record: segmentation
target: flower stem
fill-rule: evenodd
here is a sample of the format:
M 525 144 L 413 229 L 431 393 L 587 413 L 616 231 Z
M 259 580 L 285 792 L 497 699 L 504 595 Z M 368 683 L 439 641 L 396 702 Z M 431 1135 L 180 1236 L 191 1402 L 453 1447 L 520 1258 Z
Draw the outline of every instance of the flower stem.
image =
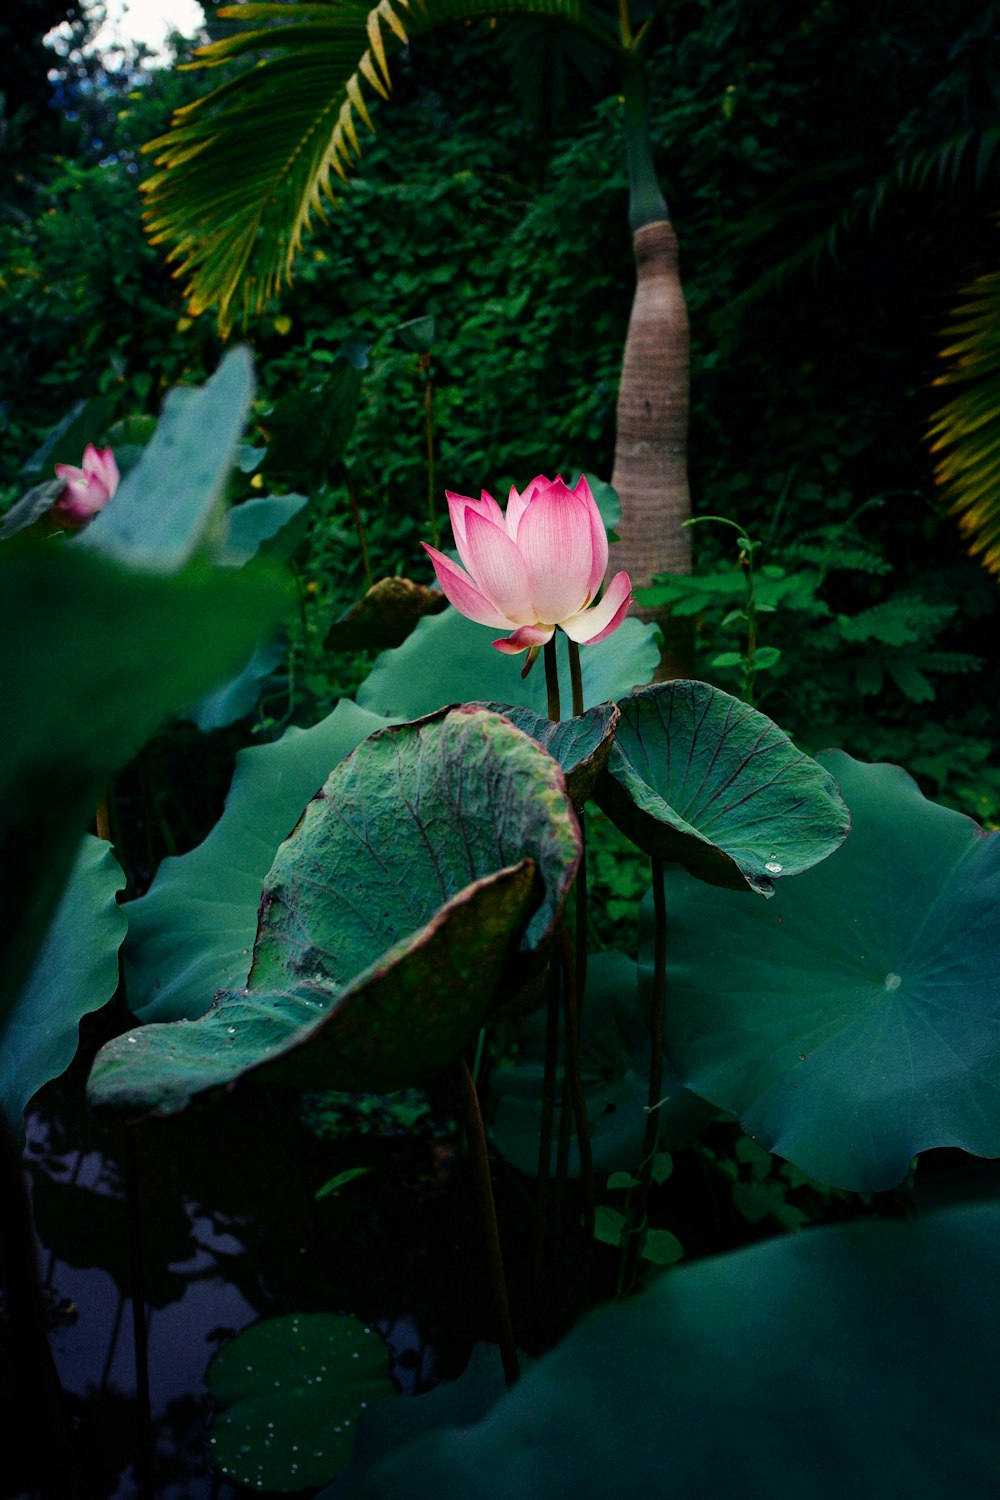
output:
M 555 634 L 544 646 L 544 656 L 547 698 L 547 711 L 549 719 L 555 722 L 559 722 L 561 718 L 560 697 L 558 677 L 558 666 L 556 654 L 556 638 Z
M 498 1337 L 505 1380 L 508 1390 L 516 1383 L 520 1373 L 506 1287 L 486 1139 L 476 1088 L 469 1069 L 463 1058 L 455 1064 L 464 1112 L 466 1131 L 478 1198 L 498 1330 Z
M 580 717 L 584 712 L 584 703 L 579 644 L 570 639 L 568 644 L 572 699 L 572 713 L 574 717 Z

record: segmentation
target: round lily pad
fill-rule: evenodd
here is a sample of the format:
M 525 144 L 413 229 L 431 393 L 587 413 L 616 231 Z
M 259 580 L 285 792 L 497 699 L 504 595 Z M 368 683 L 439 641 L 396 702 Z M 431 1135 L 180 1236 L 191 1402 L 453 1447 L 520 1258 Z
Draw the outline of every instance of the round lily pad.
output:
M 614 822 L 648 854 L 680 864 L 708 884 L 772 895 L 775 878 L 805 871 L 836 850 L 850 829 L 850 816 L 832 776 L 794 746 L 770 719 L 722 690 L 698 681 L 679 680 L 651 686 L 620 702 L 621 716 L 605 775 L 598 784 L 598 801 Z
M 212 1424 L 211 1444 L 214 1461 L 227 1476 L 251 1488 L 288 1493 L 330 1481 L 348 1462 L 359 1415 L 397 1392 L 389 1377 L 389 1358 L 379 1335 L 356 1318 L 325 1313 L 295 1314 L 264 1320 L 248 1328 L 220 1350 L 209 1367 L 208 1386 L 220 1408 Z
M 95 1061 L 89 1089 L 94 1106 L 130 1114 L 173 1113 L 197 1095 L 230 1085 L 248 1072 L 305 1087 L 387 1091 L 420 1082 L 450 1065 L 495 1010 L 535 977 L 579 862 L 580 833 L 558 764 L 508 721 L 484 711 L 457 709 L 374 734 L 334 770 L 278 853 L 264 884 L 257 939 L 247 987 L 220 993 L 208 1014 L 195 1022 L 143 1027 L 104 1046 Z
M 854 1190 L 887 1190 L 903 1180 L 913 1155 L 933 1147 L 959 1147 L 981 1156 L 1000 1157 L 1000 988 L 995 960 L 1000 917 L 1000 834 L 986 834 L 969 817 L 928 801 L 905 771 L 887 764 L 866 765 L 835 751 L 819 758 L 840 784 L 854 817 L 851 835 L 838 855 L 786 884 L 766 906 L 697 884 L 678 872 L 667 871 L 668 961 L 667 1045 L 675 1067 L 689 1088 L 739 1117 L 750 1136 L 822 1182 Z

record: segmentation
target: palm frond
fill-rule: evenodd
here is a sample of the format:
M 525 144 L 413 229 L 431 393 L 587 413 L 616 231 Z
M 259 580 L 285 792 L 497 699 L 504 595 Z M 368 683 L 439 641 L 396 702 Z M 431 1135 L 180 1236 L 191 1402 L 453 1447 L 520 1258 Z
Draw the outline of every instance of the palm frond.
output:
M 366 101 L 390 96 L 389 58 L 412 39 L 446 23 L 502 14 L 551 18 L 565 23 L 608 46 L 608 39 L 586 21 L 586 0 L 379 0 L 374 7 L 362 0 L 294 0 L 290 3 L 246 3 L 219 10 L 218 17 L 245 23 L 244 28 L 199 50 L 191 67 L 212 69 L 245 59 L 252 64 L 173 116 L 170 131 L 149 144 L 156 170 L 144 184 L 147 229 L 154 243 L 163 245 L 184 287 L 192 316 L 216 308 L 221 333 L 263 308 L 291 278 L 294 261 L 311 226 L 336 199 L 335 178 L 345 182 L 362 155 L 357 125 L 374 130 Z
M 956 323 L 946 332 L 949 342 L 942 355 L 953 362 L 934 384 L 944 387 L 957 387 L 956 393 L 942 406 L 929 431 L 933 452 L 939 454 L 935 473 L 974 555 L 979 553 L 986 568 L 1000 577 L 1000 271 L 981 276 L 965 293 L 968 300 L 955 310 Z

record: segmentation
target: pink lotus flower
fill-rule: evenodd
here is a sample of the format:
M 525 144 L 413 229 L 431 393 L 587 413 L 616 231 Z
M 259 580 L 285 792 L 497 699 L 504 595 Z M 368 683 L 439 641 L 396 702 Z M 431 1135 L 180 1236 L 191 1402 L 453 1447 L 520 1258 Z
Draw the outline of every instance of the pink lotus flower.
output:
M 482 624 L 512 631 L 493 645 L 504 653 L 531 652 L 524 672 L 559 627 L 576 643 L 596 643 L 612 633 L 624 621 L 631 600 L 630 579 L 624 571 L 614 575 L 599 604 L 592 605 L 608 564 L 608 545 L 604 525 L 585 477 L 571 490 L 559 476 L 554 481 L 538 475 L 520 494 L 512 487 L 505 512 L 485 490 L 479 500 L 446 491 L 452 527 L 463 569 L 425 542 L 440 585 L 448 600 L 465 616 Z
M 65 481 L 65 488 L 52 508 L 52 512 L 70 525 L 81 525 L 102 509 L 114 494 L 119 484 L 119 472 L 111 447 L 99 451 L 94 445 L 88 445 L 84 453 L 81 467 L 57 463 L 55 470 L 57 476 Z

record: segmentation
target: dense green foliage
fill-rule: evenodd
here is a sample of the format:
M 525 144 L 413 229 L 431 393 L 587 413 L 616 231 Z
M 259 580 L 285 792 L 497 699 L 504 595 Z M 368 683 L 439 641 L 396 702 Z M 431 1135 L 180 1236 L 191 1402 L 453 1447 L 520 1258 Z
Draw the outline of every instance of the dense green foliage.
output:
M 830 744 L 908 764 L 931 790 L 990 818 L 1000 805 L 1000 778 L 991 766 L 995 586 L 965 557 L 956 526 L 936 497 L 925 433 L 934 407 L 940 331 L 959 286 L 987 267 L 995 250 L 996 6 L 953 4 L 906 16 L 890 5 L 676 5 L 651 60 L 653 133 L 681 248 L 693 333 L 692 485 L 696 510 L 735 517 L 761 545 L 755 559 L 763 594 L 759 644 L 783 653 L 758 680 L 758 702 L 811 749 Z M 313 522 L 302 554 L 303 628 L 292 655 L 293 678 L 270 703 L 270 718 L 309 718 L 358 681 L 358 669 L 322 650 L 328 625 L 362 590 L 365 577 L 345 479 L 362 511 L 373 573 L 425 574 L 417 543 L 427 532 L 428 483 L 474 493 L 559 468 L 611 472 L 616 382 L 632 287 L 618 99 L 596 97 L 560 50 L 539 51 L 537 97 L 568 93 L 572 107 L 532 121 L 520 107 L 531 81 L 507 71 L 526 23 L 500 23 L 426 38 L 397 64 L 395 97 L 374 112 L 378 135 L 366 144 L 365 168 L 308 246 L 291 293 L 249 331 L 263 385 L 256 442 L 264 449 L 272 400 L 294 406 L 329 377 L 344 346 L 362 369 L 354 432 L 306 476 L 277 454 L 240 483 L 311 491 Z M 191 324 L 138 220 L 139 146 L 166 126 L 170 109 L 206 86 L 196 72 L 143 78 L 125 97 L 109 98 L 89 149 L 36 163 L 34 212 L 0 228 L 0 331 L 8 357 L 0 384 L 4 482 L 13 497 L 17 466 L 78 396 L 110 395 L 116 416 L 156 410 L 166 385 L 205 377 L 220 350 L 206 318 Z M 739 684 L 725 657 L 738 652 L 741 569 L 726 532 L 699 527 L 695 550 L 704 596 L 678 586 L 683 608 L 699 612 L 700 673 L 728 688 Z M 413 351 L 396 329 L 418 316 L 434 318 L 429 358 Z M 435 468 L 428 476 L 424 399 L 431 380 Z M 848 78 L 865 110 L 845 109 Z

